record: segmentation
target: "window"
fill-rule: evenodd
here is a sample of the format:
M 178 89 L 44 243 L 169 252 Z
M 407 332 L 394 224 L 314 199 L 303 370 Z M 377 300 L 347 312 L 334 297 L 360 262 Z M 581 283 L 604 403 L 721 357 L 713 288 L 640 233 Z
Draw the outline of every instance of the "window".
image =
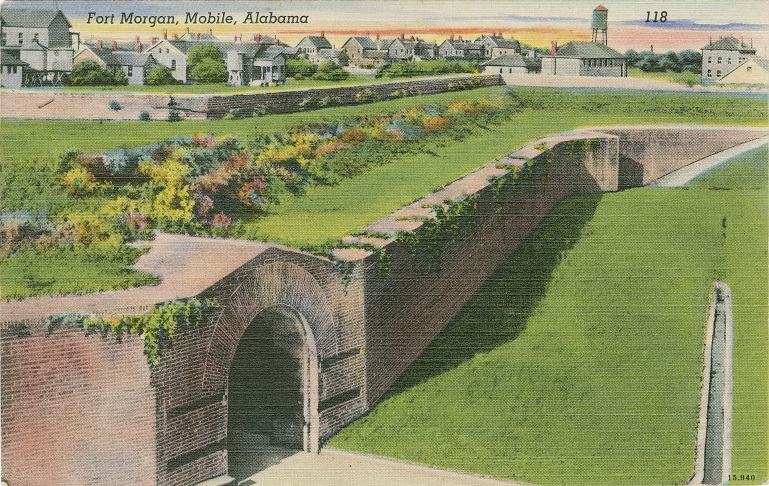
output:
M 17 74 L 17 66 L 11 66 L 13 74 Z
M 175 71 L 176 69 L 176 60 L 172 60 L 171 63 L 171 71 Z
M 717 70 L 716 76 L 720 78 L 722 74 L 722 71 L 721 70 Z
M 722 57 L 718 57 L 717 63 L 720 64 L 722 63 Z
M 730 56 L 728 59 L 727 57 L 727 64 L 731 64 L 732 62 L 732 60 Z
M 748 66 L 747 68 L 746 66 L 746 71 L 748 72 L 752 72 L 752 66 Z
M 5 32 L 1 32 L 3 33 L 0 33 L 0 46 L 5 46 L 7 42 L 7 35 Z
M 132 66 L 128 66 L 127 69 L 127 76 L 133 76 L 133 68 Z
M 18 36 L 18 42 L 19 44 L 23 44 L 23 33 L 19 33 Z
M 33 41 L 35 42 L 39 42 L 39 34 L 37 33 L 35 33 L 33 37 Z
M 712 77 L 712 70 L 708 69 L 710 70 L 707 70 L 707 77 Z
M 708 57 L 708 63 L 711 64 L 712 62 L 712 57 Z

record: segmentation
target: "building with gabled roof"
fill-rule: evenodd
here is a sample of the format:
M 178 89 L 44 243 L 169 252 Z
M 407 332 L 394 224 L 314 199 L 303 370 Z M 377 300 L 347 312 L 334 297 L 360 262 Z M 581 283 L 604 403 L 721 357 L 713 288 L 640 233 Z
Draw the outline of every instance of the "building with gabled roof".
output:
M 520 42 L 514 39 L 505 39 L 500 32 L 499 34 L 483 35 L 474 41 L 475 43 L 484 46 L 484 58 L 491 59 L 502 55 L 511 54 L 521 54 L 521 47 Z
M 753 56 L 744 61 L 734 69 L 717 81 L 718 83 L 729 84 L 758 84 L 765 85 L 769 84 L 769 59 L 757 56 Z
M 627 62 L 624 55 L 602 43 L 581 41 L 572 41 L 558 48 L 554 41 L 551 46 L 551 55 L 542 57 L 541 73 L 549 75 L 590 76 L 627 77 Z
M 368 36 L 355 36 L 350 38 L 343 44 L 341 48 L 347 56 L 350 63 L 356 66 L 376 68 L 385 64 L 389 59 L 389 42 L 385 48 L 381 47 L 382 41 L 377 38 L 377 43 Z
M 329 51 L 333 49 L 333 45 L 331 43 L 325 36 L 322 31 L 320 36 L 306 36 L 296 45 L 297 55 L 315 64 L 319 64 L 322 60 L 320 53 L 323 51 Z
M 0 87 L 13 88 L 17 88 L 22 87 L 23 83 L 25 69 L 29 69 L 29 65 L 25 62 L 13 56 L 8 52 L 0 50 Z
M 82 49 L 76 54 L 74 60 L 75 64 L 89 60 L 96 62 L 103 68 L 114 73 L 121 69 L 124 73 L 129 85 L 141 85 L 145 84 L 150 70 L 157 62 L 154 58 L 151 53 L 121 50 L 117 50 L 117 42 L 112 42 L 112 48 L 104 48 L 100 40 L 96 46 L 84 45 Z
M 71 32 L 72 25 L 60 10 L 27 10 L 7 8 L 0 11 L 0 50 L 6 53 L 4 57 L 8 63 L 14 58 L 27 64 L 23 79 L 23 86 L 50 84 L 59 85 L 66 74 L 72 71 L 74 52 L 79 43 L 79 34 Z
M 469 40 L 463 40 L 461 36 L 456 40 L 452 36 L 450 39 L 447 39 L 438 46 L 438 55 L 441 59 L 450 60 L 481 60 L 485 58 L 485 47 L 481 44 L 476 43 Z
M 745 44 L 743 40 L 732 36 L 720 38 L 714 42 L 711 38 L 708 44 L 701 49 L 702 53 L 702 58 L 701 81 L 705 83 L 717 82 L 748 59 L 756 55 L 756 51 L 752 46 L 752 39 L 749 45 Z

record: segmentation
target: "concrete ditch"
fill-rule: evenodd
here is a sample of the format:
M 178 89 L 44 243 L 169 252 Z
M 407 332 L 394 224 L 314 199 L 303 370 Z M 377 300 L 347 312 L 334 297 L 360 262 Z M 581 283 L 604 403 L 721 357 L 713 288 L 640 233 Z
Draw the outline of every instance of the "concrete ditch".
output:
M 724 484 L 728 482 L 731 469 L 732 423 L 732 361 L 733 339 L 732 301 L 730 288 L 724 282 L 715 282 L 711 298 L 706 336 L 703 375 L 694 473 L 688 484 L 695 485 L 707 485 Z

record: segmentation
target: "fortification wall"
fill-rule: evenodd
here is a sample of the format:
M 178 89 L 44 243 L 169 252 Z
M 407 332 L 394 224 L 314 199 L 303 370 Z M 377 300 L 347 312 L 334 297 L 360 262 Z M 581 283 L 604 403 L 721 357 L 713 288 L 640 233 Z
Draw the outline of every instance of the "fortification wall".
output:
M 379 100 L 387 100 L 395 91 L 415 90 L 420 94 L 432 94 L 447 91 L 452 85 L 457 86 L 463 83 L 470 87 L 481 87 L 494 86 L 504 84 L 498 75 L 482 75 L 480 76 L 465 76 L 424 79 L 378 84 L 288 91 L 224 96 L 212 96 L 208 98 L 206 110 L 209 118 L 220 118 L 235 109 L 247 114 L 252 113 L 256 110 L 263 110 L 267 113 L 285 113 L 301 111 L 303 104 L 308 101 L 319 102 L 326 98 L 331 99 L 337 104 L 355 104 L 361 102 L 355 98 L 358 94 L 365 90 L 372 92 Z
M 336 250 L 333 260 L 267 244 L 223 279 L 217 276 L 198 297 L 216 300 L 220 310 L 201 326 L 178 333 L 151 373 L 140 336 L 131 335 L 116 343 L 114 336 L 85 335 L 82 329 L 60 329 L 47 336 L 40 322 L 27 322 L 20 316 L 0 325 L 3 477 L 12 485 L 39 484 L 193 484 L 227 474 L 227 380 L 233 356 L 245 329 L 262 310 L 277 306 L 289 308 L 305 319 L 313 338 L 312 355 L 317 365 L 317 386 L 312 392 L 314 439 L 319 444 L 371 408 L 378 401 L 475 292 L 496 267 L 521 243 L 559 201 L 573 192 L 610 192 L 622 186 L 624 157 L 637 164 L 636 181 L 624 174 L 627 182 L 642 183 L 689 164 L 720 149 L 765 135 L 766 129 L 679 127 L 612 128 L 560 134 L 534 142 L 367 227 L 368 235 L 345 238 L 350 247 Z M 123 302 L 108 307 L 115 313 L 134 304 L 128 291 Z M 440 214 L 461 207 L 451 220 Z M 65 296 L 58 306 L 72 311 Z M 58 312 L 49 299 L 50 313 Z M 676 153 L 670 162 L 662 158 Z
M 9 484 L 23 486 L 54 484 L 66 486 L 109 484 L 155 485 L 156 457 L 156 391 L 151 385 L 150 372 L 143 351 L 143 342 L 140 336 L 126 336 L 118 343 L 113 336 L 87 335 L 80 329 L 60 329 L 47 336 L 37 323 L 20 323 L 0 331 L 2 370 L 1 390 L 2 400 L 2 476 Z

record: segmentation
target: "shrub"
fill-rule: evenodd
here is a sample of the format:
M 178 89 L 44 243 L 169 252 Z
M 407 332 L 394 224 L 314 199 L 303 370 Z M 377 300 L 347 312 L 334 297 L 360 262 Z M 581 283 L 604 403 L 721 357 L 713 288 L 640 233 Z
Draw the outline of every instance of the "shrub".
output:
M 465 61 L 427 60 L 428 61 L 404 62 L 399 62 L 390 64 L 383 66 L 377 70 L 376 77 L 387 77 L 391 78 L 423 76 L 428 75 L 456 73 L 470 73 L 479 72 L 479 66 L 477 62 Z
M 317 72 L 317 66 L 310 62 L 304 59 L 286 59 L 286 76 L 297 79 L 301 79 L 310 77 Z
M 227 70 L 222 59 L 217 60 L 206 58 L 193 65 L 190 70 L 190 79 L 198 82 L 213 83 L 226 82 L 228 75 Z
M 117 101 L 115 100 L 111 100 L 108 105 L 111 110 L 117 111 L 122 109 L 122 105 Z
M 170 110 L 168 113 L 167 121 L 172 122 L 177 122 L 182 120 L 182 118 L 178 110 Z
M 146 111 L 141 111 L 138 116 L 138 119 L 141 121 L 150 121 L 151 119 L 150 114 Z
M 347 79 L 349 77 L 349 73 L 331 61 L 324 61 L 319 66 L 316 73 L 312 77 L 312 79 L 319 80 L 327 80 L 334 81 Z
M 173 76 L 170 70 L 165 66 L 159 64 L 155 64 L 150 70 L 146 83 L 148 85 L 171 85 L 179 83 Z
M 368 103 L 372 102 L 379 101 L 379 97 L 377 95 L 371 88 L 366 88 L 356 93 L 355 98 L 356 102 L 361 103 Z
M 94 61 L 87 60 L 79 63 L 74 66 L 72 72 L 68 77 L 69 84 L 75 86 L 89 86 L 120 85 L 125 84 L 125 74 L 121 71 L 117 72 L 121 74 L 114 74 L 102 68 Z

